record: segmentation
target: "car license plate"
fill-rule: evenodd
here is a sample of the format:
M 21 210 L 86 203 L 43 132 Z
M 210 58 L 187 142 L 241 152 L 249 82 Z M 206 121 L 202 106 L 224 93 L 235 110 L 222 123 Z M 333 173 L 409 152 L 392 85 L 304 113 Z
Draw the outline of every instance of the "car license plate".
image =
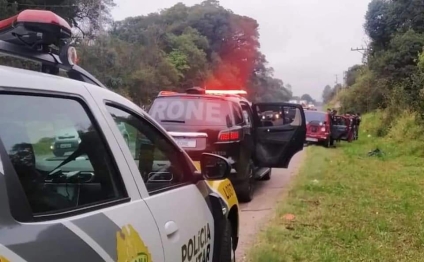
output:
M 72 144 L 62 144 L 61 143 L 60 148 L 71 148 L 72 146 Z
M 306 138 L 306 141 L 313 142 L 318 142 L 318 139 L 314 138 Z
M 197 143 L 195 139 L 175 139 L 175 140 L 180 147 L 185 148 L 195 148 Z
M 199 161 L 193 161 L 194 164 L 197 169 L 197 170 L 201 171 L 201 166 Z

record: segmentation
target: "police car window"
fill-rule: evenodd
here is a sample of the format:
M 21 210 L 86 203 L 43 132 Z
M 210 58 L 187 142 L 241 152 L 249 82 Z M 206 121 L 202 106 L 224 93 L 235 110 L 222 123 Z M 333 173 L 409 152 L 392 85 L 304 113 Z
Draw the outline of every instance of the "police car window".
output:
M 272 105 L 256 105 L 256 109 L 261 126 L 278 126 L 287 125 L 300 126 L 302 121 L 301 114 L 299 109 L 295 107 L 286 106 Z
M 168 139 L 160 134 L 156 129 L 139 118 L 125 111 L 112 106 L 107 105 L 108 110 L 117 125 L 120 132 L 127 144 L 137 165 L 144 182 L 149 192 L 153 192 L 170 188 L 186 182 L 190 179 L 188 171 L 184 173 L 185 165 L 181 158 L 181 153 L 172 145 Z
M 86 206 L 119 199 L 126 196 L 121 179 L 104 143 L 97 129 L 93 124 L 83 106 L 75 100 L 49 97 L 14 95 L 0 95 L 0 136 L 17 175 L 26 194 L 32 210 L 35 215 L 49 212 L 60 212 Z
M 234 116 L 234 120 L 236 125 L 239 125 L 244 123 L 244 117 L 241 109 L 239 105 L 235 103 L 232 103 L 233 110 Z
M 242 105 L 242 111 L 245 123 L 250 125 L 252 121 L 251 119 L 251 115 L 250 111 L 247 107 L 247 105 L 243 104 Z
M 230 103 L 226 100 L 218 98 L 212 98 L 192 96 L 171 96 L 169 97 L 160 97 L 155 99 L 149 111 L 149 113 L 155 120 L 164 125 L 180 125 L 182 124 L 188 126 L 228 126 L 228 119 L 231 119 L 231 112 Z

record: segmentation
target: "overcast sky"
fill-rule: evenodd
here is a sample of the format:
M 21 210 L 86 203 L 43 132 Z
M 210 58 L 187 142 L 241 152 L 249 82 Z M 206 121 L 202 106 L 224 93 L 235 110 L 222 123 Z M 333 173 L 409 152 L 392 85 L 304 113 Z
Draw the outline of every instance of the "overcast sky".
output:
M 343 80 L 343 73 L 348 67 L 361 62 L 362 56 L 359 52 L 352 52 L 350 48 L 365 46 L 366 37 L 363 27 L 365 14 L 370 0 L 220 0 L 221 5 L 237 14 L 249 16 L 257 20 L 260 26 L 260 34 L 261 50 L 266 56 L 270 64 L 275 70 L 275 76 L 292 85 L 294 95 L 310 94 L 314 99 L 321 100 L 322 89 L 328 84 L 334 86 L 337 73 L 339 82 Z M 181 1 L 190 6 L 201 2 L 201 0 L 115 0 L 118 6 L 111 12 L 116 21 L 131 16 L 145 15 L 169 7 Z

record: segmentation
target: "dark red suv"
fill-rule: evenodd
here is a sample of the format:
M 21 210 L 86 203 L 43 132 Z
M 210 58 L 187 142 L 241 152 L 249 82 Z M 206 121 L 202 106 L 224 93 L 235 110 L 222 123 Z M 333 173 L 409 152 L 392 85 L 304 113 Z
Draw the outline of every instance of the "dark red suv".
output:
M 306 138 L 306 143 L 322 144 L 326 147 L 332 146 L 334 144 L 334 140 L 331 134 L 331 116 L 327 112 L 317 111 L 313 111 L 305 110 L 306 125 L 307 129 Z

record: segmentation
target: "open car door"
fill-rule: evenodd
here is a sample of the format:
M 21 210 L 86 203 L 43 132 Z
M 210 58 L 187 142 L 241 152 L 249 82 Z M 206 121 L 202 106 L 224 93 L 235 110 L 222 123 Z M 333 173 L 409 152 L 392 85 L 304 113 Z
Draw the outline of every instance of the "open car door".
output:
M 335 120 L 333 123 L 331 130 L 331 135 L 334 140 L 341 140 L 345 137 L 347 137 L 348 129 L 348 127 L 346 119 L 342 116 L 334 116 Z
M 306 136 L 306 124 L 305 115 L 302 106 L 297 104 L 281 103 L 257 103 L 252 105 L 255 125 L 256 157 L 257 165 L 261 167 L 280 168 L 287 168 L 292 157 L 298 152 L 302 150 Z

